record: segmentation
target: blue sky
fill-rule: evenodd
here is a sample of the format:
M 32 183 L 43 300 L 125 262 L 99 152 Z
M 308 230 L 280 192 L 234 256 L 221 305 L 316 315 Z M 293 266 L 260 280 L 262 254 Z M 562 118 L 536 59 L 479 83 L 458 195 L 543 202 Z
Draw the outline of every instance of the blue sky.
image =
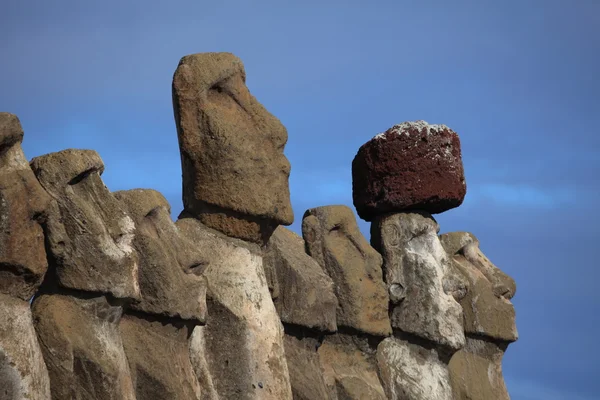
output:
M 111 191 L 145 186 L 165 193 L 177 215 L 181 208 L 181 170 L 171 102 L 171 78 L 181 56 L 201 51 L 230 51 L 242 58 L 246 66 L 250 91 L 288 127 L 289 141 L 285 151 L 292 164 L 290 183 L 296 220 L 292 228 L 297 231 L 305 208 L 331 204 L 351 204 L 351 162 L 361 144 L 398 122 L 421 119 L 446 124 L 460 133 L 468 190 L 463 206 L 437 216 L 443 231 L 468 230 L 478 236 L 488 257 L 518 281 L 515 303 L 520 340 L 509 348 L 504 363 L 505 378 L 513 400 L 600 399 L 597 334 L 600 323 L 599 267 L 595 249 L 600 220 L 596 211 L 600 189 L 600 33 L 600 4 L 597 0 L 553 1 L 302 1 L 295 5 L 273 1 L 104 1 L 100 2 L 4 0 L 0 17 L 0 110 L 18 114 L 25 130 L 24 150 L 29 158 L 68 147 L 97 149 L 107 165 L 104 179 Z M 368 238 L 368 225 L 361 221 L 360 227 Z

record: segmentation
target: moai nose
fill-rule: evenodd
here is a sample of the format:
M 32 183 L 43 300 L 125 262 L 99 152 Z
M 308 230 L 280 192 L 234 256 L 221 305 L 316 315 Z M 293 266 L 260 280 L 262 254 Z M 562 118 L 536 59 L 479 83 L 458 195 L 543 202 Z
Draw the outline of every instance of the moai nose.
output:
M 494 285 L 493 289 L 494 295 L 500 298 L 505 298 L 506 300 L 510 300 L 514 295 L 512 288 L 511 288 L 507 285 L 503 283 L 499 283 L 495 285 Z

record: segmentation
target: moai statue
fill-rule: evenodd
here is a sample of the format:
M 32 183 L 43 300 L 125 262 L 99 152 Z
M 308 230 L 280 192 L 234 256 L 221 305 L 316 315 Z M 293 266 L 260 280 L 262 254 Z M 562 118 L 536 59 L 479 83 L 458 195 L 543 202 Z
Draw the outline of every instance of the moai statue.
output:
M 355 218 L 351 209 L 343 205 L 319 207 L 307 210 L 302 221 L 302 231 L 306 246 L 307 253 L 321 265 L 334 282 L 336 295 L 338 299 L 337 320 L 338 327 L 345 327 L 373 335 L 384 337 L 392 333 L 388 314 L 388 298 L 382 276 L 382 257 L 371 246 L 359 231 Z
M 391 328 L 388 313 L 388 297 L 382 275 L 382 258 L 369 244 L 360 232 L 351 209 L 342 205 L 320 207 L 309 209 L 304 216 L 302 227 L 307 253 L 318 262 L 332 279 L 338 301 L 337 316 L 338 333 L 334 335 L 326 335 L 317 352 L 324 372 L 324 378 L 331 399 L 387 399 L 378 377 L 375 355 L 377 349 L 371 344 L 391 334 Z
M 465 340 L 462 323 L 463 315 L 458 299 L 465 294 L 465 284 L 453 270 L 437 235 L 440 228 L 431 215 L 461 205 L 466 191 L 458 135 L 444 125 L 430 125 L 423 121 L 398 124 L 361 146 L 352 164 L 354 204 L 360 217 L 371 222 L 371 242 L 383 257 L 384 277 L 390 299 L 390 314 L 394 335 L 379 344 L 377 354 L 380 375 L 388 398 L 408 400 L 452 400 L 452 392 L 447 364 L 451 355 L 464 346 Z
M 306 254 L 304 240 L 294 232 L 281 226 L 273 233 L 265 251 L 264 264 L 273 301 L 285 330 L 284 342 L 286 359 L 289 371 L 293 398 L 299 400 L 329 400 L 329 391 L 323 378 L 324 372 L 317 353 L 323 335 L 333 333 L 337 330 L 336 315 L 338 304 L 334 291 L 334 283 L 315 259 Z
M 509 344 L 517 340 L 518 336 L 515 321 L 515 310 L 510 300 L 516 292 L 516 285 L 514 280 L 500 270 L 484 255 L 479 246 L 479 242 L 475 236 L 467 232 L 454 232 L 439 236 L 441 241 L 455 267 L 469 283 L 466 295 L 461 301 L 464 314 L 464 327 L 466 335 L 466 346 L 452 357 L 449 364 L 450 374 L 455 400 L 483 400 L 487 399 L 510 400 L 502 374 L 502 359 L 505 351 Z
M 36 292 L 43 279 L 48 267 L 44 243 L 43 226 L 51 199 L 42 188 L 32 172 L 21 147 L 24 134 L 18 118 L 11 113 L 0 113 L 0 400 L 27 399 L 46 399 L 50 397 L 50 387 L 48 373 L 42 355 L 33 324 L 29 301 Z
M 183 200 L 185 213 L 198 219 L 206 226 L 221 232 L 228 236 L 262 244 L 267 241 L 278 225 L 290 225 L 294 219 L 290 201 L 288 180 L 291 168 L 283 152 L 287 139 L 287 131 L 280 121 L 266 110 L 251 94 L 245 84 L 246 76 L 242 61 L 230 53 L 203 53 L 183 57 L 174 75 L 173 84 L 173 103 L 181 154 L 183 181 Z
M 51 398 L 56 400 L 92 398 L 97 399 L 136 399 L 119 331 L 119 323 L 125 302 L 139 299 L 138 264 L 133 245 L 136 225 L 104 184 L 100 176 L 104 168 L 103 162 L 96 152 L 88 150 L 65 150 L 35 158 L 30 163 L 39 182 L 55 201 L 48 214 L 46 237 L 50 263 L 47 277 L 33 303 L 34 323 L 48 369 L 51 385 Z
M 138 399 L 156 400 L 179 399 L 206 399 L 211 387 L 201 388 L 190 360 L 189 339 L 194 327 L 206 322 L 206 280 L 202 273 L 206 266 L 203 257 L 198 248 L 181 234 L 171 219 L 170 206 L 165 198 L 156 191 L 138 189 L 113 193 L 136 223 L 137 229 L 133 244 L 139 256 L 139 278 L 141 301 L 132 304 L 121 320 L 120 329 L 126 356 L 129 362 L 132 379 Z
M 195 365 L 209 372 L 198 379 L 211 382 L 220 398 L 251 399 L 288 399 L 292 397 L 287 364 L 284 355 L 283 328 L 272 300 L 263 266 L 262 248 L 279 224 L 289 225 L 293 222 L 288 183 L 290 165 L 283 152 L 287 137 L 286 128 L 250 94 L 245 84 L 245 71 L 241 61 L 230 53 L 206 53 L 186 56 L 181 59 L 173 78 L 173 103 L 182 161 L 184 210 L 177 222 L 179 229 L 201 249 L 209 263 L 205 271 L 208 284 L 207 298 L 208 316 L 206 327 L 195 327 L 190 351 Z

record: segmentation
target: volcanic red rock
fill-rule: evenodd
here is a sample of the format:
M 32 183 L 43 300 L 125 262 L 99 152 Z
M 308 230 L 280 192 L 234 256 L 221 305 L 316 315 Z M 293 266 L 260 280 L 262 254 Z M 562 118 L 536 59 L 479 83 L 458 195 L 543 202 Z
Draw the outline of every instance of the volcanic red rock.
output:
M 371 221 L 375 216 L 391 212 L 414 210 L 426 211 L 432 214 L 440 213 L 459 206 L 463 202 L 466 192 L 466 186 L 462 161 L 459 136 L 445 125 L 431 125 L 424 121 L 416 121 L 399 124 L 376 136 L 360 148 L 352 163 L 353 185 L 353 201 L 359 216 L 366 221 Z

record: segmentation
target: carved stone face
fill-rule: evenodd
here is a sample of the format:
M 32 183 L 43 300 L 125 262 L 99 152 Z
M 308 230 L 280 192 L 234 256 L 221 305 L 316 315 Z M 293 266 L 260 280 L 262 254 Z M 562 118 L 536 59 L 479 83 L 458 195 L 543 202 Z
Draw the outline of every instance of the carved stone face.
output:
M 517 340 L 518 335 L 515 323 L 515 313 L 514 308 L 510 300 L 516 292 L 516 285 L 514 280 L 497 268 L 483 253 L 479 247 L 479 242 L 475 236 L 467 232 L 454 232 L 439 236 L 440 240 L 455 266 L 469 282 L 469 288 L 467 294 L 461 301 L 464 313 L 465 332 L 480 335 L 499 340 L 511 342 Z
M 42 186 L 56 201 L 49 212 L 47 237 L 52 258 L 56 263 L 56 274 L 59 285 L 68 288 L 93 292 L 108 293 L 117 298 L 138 298 L 139 294 L 137 257 L 132 244 L 135 233 L 135 224 L 104 184 L 100 176 L 104 168 L 102 160 L 95 151 L 71 149 L 34 158 L 31 162 L 31 167 Z
M 381 256 L 369 244 L 360 232 L 351 209 L 345 206 L 326 206 L 308 210 L 303 218 L 302 230 L 308 254 L 320 264 L 333 280 L 339 304 L 337 315 L 338 326 L 345 326 L 384 337 L 392 332 L 388 315 L 388 299 L 382 277 Z
M 40 284 L 47 269 L 47 260 L 44 245 L 44 234 L 40 221 L 44 218 L 51 200 L 47 193 L 43 190 L 30 168 L 21 147 L 23 132 L 18 119 L 14 114 L 0 113 L 0 277 L 0 292 L 27 300 L 31 298 Z
M 250 93 L 245 84 L 245 72 L 242 62 L 230 53 L 203 53 L 186 56 L 182 59 L 174 75 L 173 86 L 174 109 L 181 152 L 183 176 L 183 197 L 185 210 L 199 218 L 203 223 L 228 235 L 258 242 L 260 231 L 268 228 L 272 231 L 279 224 L 288 225 L 293 222 L 293 214 L 290 201 L 288 180 L 291 166 L 283 153 L 287 138 L 287 131 L 277 118 L 270 114 Z
M 138 190 L 121 191 L 114 193 L 115 197 L 123 203 L 126 209 L 135 221 L 137 229 L 134 244 L 139 256 L 139 274 L 141 301 L 130 306 L 138 311 L 204 323 L 206 315 L 206 294 L 207 284 L 206 279 L 202 274 L 207 264 L 197 245 L 182 235 L 171 219 L 169 203 L 161 194 L 153 190 Z
M 449 281 L 454 278 L 448 262 L 448 258 L 437 236 L 439 226 L 429 214 L 409 213 L 397 213 L 378 218 L 372 225 L 372 239 L 375 247 L 380 249 L 383 256 L 385 278 L 393 308 L 391 315 L 392 326 L 404 332 L 409 333 L 453 349 L 460 349 L 465 343 L 462 321 L 463 317 L 461 307 L 453 296 L 455 290 Z

